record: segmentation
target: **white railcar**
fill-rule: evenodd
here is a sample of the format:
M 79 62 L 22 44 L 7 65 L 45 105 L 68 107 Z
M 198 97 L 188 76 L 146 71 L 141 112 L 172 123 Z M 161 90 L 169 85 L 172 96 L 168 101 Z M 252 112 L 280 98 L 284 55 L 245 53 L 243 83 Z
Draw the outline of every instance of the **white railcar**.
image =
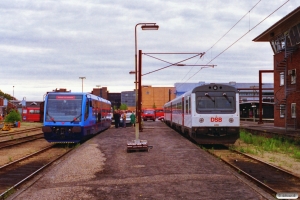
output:
M 164 105 L 165 115 L 164 119 L 166 124 L 187 135 L 198 143 L 201 144 L 230 144 L 235 142 L 239 137 L 240 118 L 239 111 L 239 94 L 236 88 L 228 85 L 220 84 L 208 84 L 196 87 L 192 90 L 187 92 L 181 96 L 174 99 Z

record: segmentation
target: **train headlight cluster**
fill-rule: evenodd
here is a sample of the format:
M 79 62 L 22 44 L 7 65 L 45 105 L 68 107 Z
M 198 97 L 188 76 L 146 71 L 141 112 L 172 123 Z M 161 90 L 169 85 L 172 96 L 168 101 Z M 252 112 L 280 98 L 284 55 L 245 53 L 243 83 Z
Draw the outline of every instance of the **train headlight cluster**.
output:
M 232 123 L 234 122 L 234 119 L 233 118 L 229 118 L 229 122 Z

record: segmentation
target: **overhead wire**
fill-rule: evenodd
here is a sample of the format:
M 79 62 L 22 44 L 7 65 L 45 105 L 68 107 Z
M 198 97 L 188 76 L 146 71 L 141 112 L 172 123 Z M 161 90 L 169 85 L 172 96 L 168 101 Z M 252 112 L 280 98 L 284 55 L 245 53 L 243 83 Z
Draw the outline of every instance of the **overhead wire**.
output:
M 249 33 L 253 30 L 264 21 L 272 15 L 282 7 L 288 2 L 290 1 L 288 0 L 285 2 L 271 13 L 262 20 L 240 37 L 236 40 L 230 45 L 217 55 L 206 64 L 208 64 L 210 63 L 217 58 L 226 51 L 240 40 Z M 187 82 L 189 80 L 201 71 L 204 68 L 201 68 L 191 76 L 184 82 Z M 231 29 L 216 42 L 208 51 L 216 44 L 238 23 L 241 19 L 231 28 Z M 251 11 L 261 0 L 250 10 Z M 244 18 L 245 14 L 242 18 Z M 250 26 L 248 27 L 250 28 Z
M 262 0 L 259 0 L 250 10 L 235 23 L 229 30 L 214 43 L 209 49 L 204 52 L 206 52 L 210 51 L 214 46 L 228 34 L 236 25 L 250 13 Z M 186 74 L 182 79 L 183 80 L 190 72 L 194 67 L 192 67 Z M 196 62 L 195 64 L 199 61 L 200 57 Z M 249 28 L 250 30 L 250 26 L 249 24 Z M 199 69 L 201 70 L 204 68 Z

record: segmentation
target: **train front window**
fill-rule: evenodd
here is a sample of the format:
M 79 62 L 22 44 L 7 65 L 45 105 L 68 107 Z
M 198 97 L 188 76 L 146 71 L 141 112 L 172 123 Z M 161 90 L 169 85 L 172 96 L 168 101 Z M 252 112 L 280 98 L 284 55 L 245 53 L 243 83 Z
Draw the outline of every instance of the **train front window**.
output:
M 215 101 L 216 99 L 215 106 L 217 109 L 222 109 L 224 110 L 229 109 L 233 109 L 233 97 L 226 97 L 228 98 L 222 97 L 217 97 L 216 96 Z
M 205 109 L 203 110 L 207 109 L 211 109 L 215 107 L 214 103 L 214 99 L 212 99 L 205 97 L 197 97 L 197 109 L 202 109 L 200 110 Z
M 226 96 L 221 93 L 217 92 L 215 93 L 211 93 L 208 95 L 203 94 L 205 93 L 196 93 L 196 109 L 197 113 L 201 114 L 202 113 L 234 113 L 236 109 L 235 106 L 235 98 L 234 94 L 229 94 L 228 92 Z
M 67 95 L 62 95 L 52 94 L 54 95 L 49 94 L 47 103 L 46 112 L 46 121 L 52 121 L 57 122 L 55 121 L 73 122 L 80 121 L 82 114 L 82 96 L 80 95 L 71 95 L 73 96 Z

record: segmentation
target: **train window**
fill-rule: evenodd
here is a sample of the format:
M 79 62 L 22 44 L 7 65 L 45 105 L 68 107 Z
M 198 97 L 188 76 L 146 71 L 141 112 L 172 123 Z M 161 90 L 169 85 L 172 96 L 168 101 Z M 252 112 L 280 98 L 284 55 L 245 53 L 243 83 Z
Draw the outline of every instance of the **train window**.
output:
M 197 97 L 197 109 L 210 109 L 215 107 L 213 99 L 214 98 L 210 99 L 206 98 L 208 97 Z
M 189 106 L 189 100 L 186 100 L 185 103 L 185 113 L 188 114 Z
M 228 97 L 226 98 L 222 97 L 216 97 L 215 99 L 216 103 L 215 101 L 215 107 L 221 109 L 232 109 L 234 104 L 234 102 L 233 97 Z
M 82 96 L 83 95 L 71 95 L 73 96 L 67 95 L 49 95 L 48 97 L 46 110 L 46 114 L 47 116 L 45 120 L 48 121 L 54 121 L 52 120 L 59 121 L 75 121 L 80 121 L 81 114 Z

